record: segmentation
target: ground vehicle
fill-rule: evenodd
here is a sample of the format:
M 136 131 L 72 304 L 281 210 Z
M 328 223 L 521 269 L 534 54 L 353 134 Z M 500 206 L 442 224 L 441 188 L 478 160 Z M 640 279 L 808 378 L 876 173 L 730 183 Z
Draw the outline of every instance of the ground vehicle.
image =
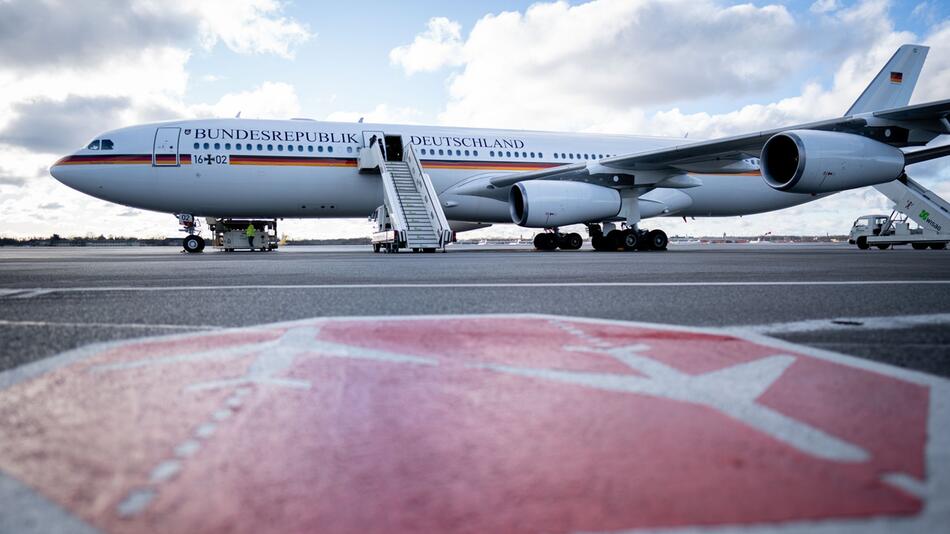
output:
M 857 245 L 859 249 L 865 250 L 873 246 L 884 251 L 894 245 L 911 244 L 915 250 L 922 250 L 927 248 L 938 249 L 945 249 L 950 236 L 925 232 L 923 227 L 911 228 L 907 216 L 895 210 L 890 216 L 881 214 L 867 215 L 858 218 L 854 223 L 849 234 L 849 243 Z

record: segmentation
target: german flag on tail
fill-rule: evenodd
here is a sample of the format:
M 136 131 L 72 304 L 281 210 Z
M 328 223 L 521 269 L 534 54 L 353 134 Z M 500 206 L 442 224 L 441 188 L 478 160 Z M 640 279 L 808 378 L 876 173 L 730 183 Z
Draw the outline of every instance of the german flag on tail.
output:
M 890 82 L 894 84 L 901 84 L 903 79 L 903 74 L 900 72 L 891 72 L 890 75 Z

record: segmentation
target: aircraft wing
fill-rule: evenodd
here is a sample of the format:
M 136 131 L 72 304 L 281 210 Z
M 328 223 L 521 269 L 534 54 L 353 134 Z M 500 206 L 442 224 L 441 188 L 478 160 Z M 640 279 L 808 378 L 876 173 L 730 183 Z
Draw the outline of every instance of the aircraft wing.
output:
M 664 172 L 671 176 L 700 168 L 721 167 L 752 157 L 758 158 L 763 146 L 774 134 L 790 130 L 820 130 L 841 132 L 873 137 L 879 128 L 895 125 L 911 130 L 924 130 L 928 132 L 950 134 L 950 99 L 934 102 L 891 109 L 865 114 L 790 126 L 719 139 L 684 143 L 672 146 L 610 157 L 595 161 L 569 164 L 537 171 L 510 173 L 484 178 L 479 185 L 487 189 L 505 188 L 522 181 L 542 179 L 551 180 L 584 180 L 596 175 L 629 174 L 654 171 L 654 181 L 662 181 Z M 909 164 L 947 155 L 946 150 L 937 150 L 907 158 Z M 470 189 L 477 184 L 470 183 L 466 189 Z
M 935 120 L 946 119 L 950 114 L 950 99 L 892 109 L 874 112 L 875 117 L 900 121 Z

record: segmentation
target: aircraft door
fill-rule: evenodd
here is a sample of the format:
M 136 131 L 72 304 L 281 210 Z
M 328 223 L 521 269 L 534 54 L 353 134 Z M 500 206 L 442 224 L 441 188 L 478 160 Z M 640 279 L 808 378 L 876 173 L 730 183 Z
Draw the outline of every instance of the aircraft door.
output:
M 175 127 L 161 127 L 157 129 L 154 140 L 153 153 L 153 166 L 177 166 L 180 164 L 179 155 L 179 141 L 181 128 Z

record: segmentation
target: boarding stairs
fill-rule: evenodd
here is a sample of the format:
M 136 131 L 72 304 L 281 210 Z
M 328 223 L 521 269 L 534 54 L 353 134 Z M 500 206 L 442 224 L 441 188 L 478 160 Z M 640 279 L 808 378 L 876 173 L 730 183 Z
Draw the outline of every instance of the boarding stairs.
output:
M 908 218 L 916 222 L 921 228 L 923 232 L 923 239 L 933 238 L 944 239 L 950 239 L 950 203 L 905 175 L 898 180 L 873 186 L 895 203 L 894 212 L 882 228 L 880 234 L 885 235 L 898 220 L 897 213 L 904 214 L 904 221 Z M 872 237 L 869 242 L 873 241 Z
M 380 173 L 384 192 L 384 204 L 377 209 L 374 215 L 378 227 L 372 238 L 374 251 L 396 252 L 404 248 L 417 252 L 433 252 L 440 249 L 444 252 L 446 247 L 454 238 L 430 178 L 424 171 L 413 147 L 409 145 L 404 147 L 402 160 L 387 161 L 380 147 L 380 142 L 360 150 L 360 165 L 362 171 L 376 169 Z

